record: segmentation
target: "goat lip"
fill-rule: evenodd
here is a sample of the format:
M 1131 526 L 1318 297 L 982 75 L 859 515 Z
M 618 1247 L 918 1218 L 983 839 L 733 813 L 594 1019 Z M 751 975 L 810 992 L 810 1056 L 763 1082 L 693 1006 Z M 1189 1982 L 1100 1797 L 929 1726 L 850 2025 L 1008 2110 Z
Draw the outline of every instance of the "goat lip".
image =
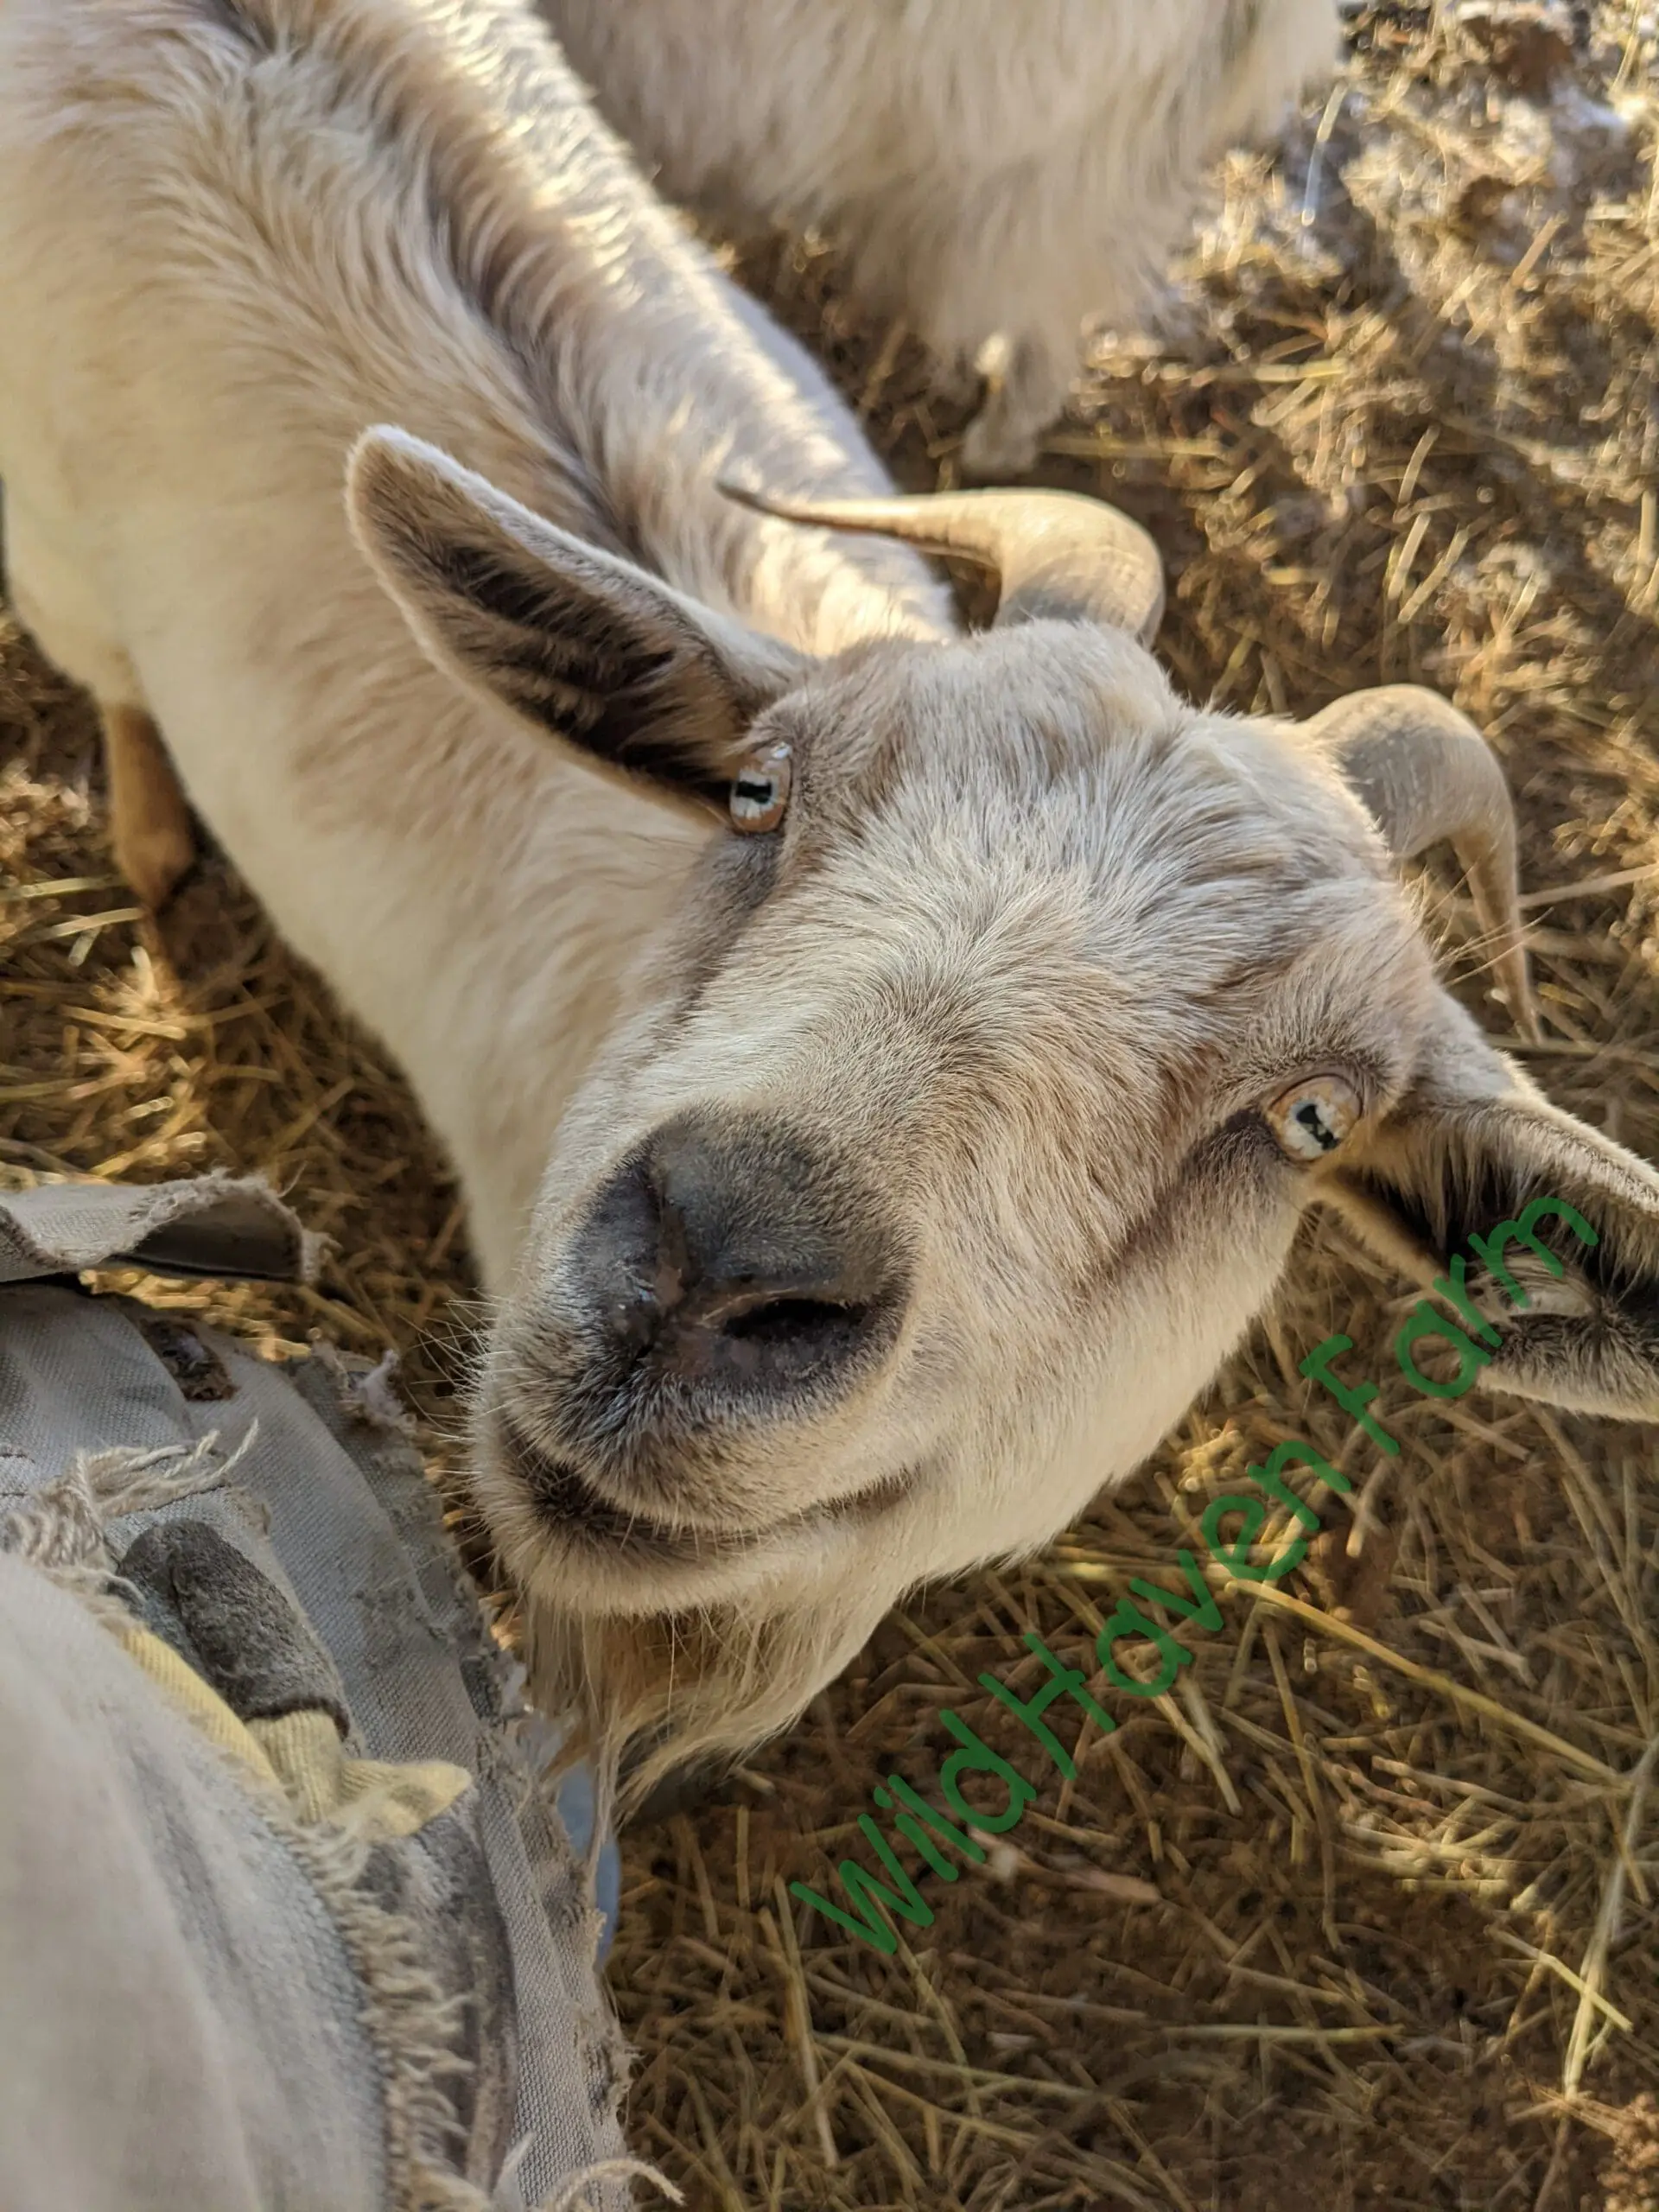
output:
M 571 1542 L 644 1566 L 702 1566 L 734 1556 L 771 1535 L 812 1523 L 861 1522 L 878 1517 L 906 1495 L 912 1478 L 905 1474 L 887 1478 L 851 1496 L 818 1503 L 762 1527 L 742 1531 L 683 1526 L 672 1529 L 639 1511 L 614 1505 L 579 1469 L 535 1444 L 512 1417 L 497 1416 L 496 1428 L 505 1458 L 545 1522 Z
M 575 1466 L 540 1449 L 510 1420 L 501 1423 L 501 1433 L 510 1464 L 543 1518 L 565 1535 L 652 1564 L 704 1561 L 730 1548 L 734 1540 L 712 1531 L 669 1528 L 642 1512 L 617 1506 L 603 1496 Z

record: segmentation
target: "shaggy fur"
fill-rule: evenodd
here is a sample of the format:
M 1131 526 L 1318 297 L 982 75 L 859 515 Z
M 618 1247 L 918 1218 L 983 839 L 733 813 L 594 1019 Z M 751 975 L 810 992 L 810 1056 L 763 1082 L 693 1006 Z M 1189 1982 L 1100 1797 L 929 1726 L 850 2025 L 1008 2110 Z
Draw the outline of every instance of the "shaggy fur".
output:
M 964 459 L 977 474 L 1018 473 L 1030 461 L 1036 434 L 1059 410 L 1073 373 L 1084 318 L 1131 327 L 1195 204 L 1203 169 L 1232 143 L 1277 128 L 1289 103 L 1332 72 L 1339 43 L 1333 0 L 541 0 L 572 61 L 669 194 L 707 210 L 727 228 L 787 223 L 820 227 L 848 247 L 854 281 L 874 307 L 903 318 L 949 363 L 993 366 L 993 395 L 970 432 Z
M 713 490 L 721 469 L 782 493 L 880 489 L 880 469 L 815 371 L 728 287 L 652 199 L 530 22 L 499 0 L 0 0 L 0 453 L 17 596 L 48 649 L 112 708 L 155 716 L 191 796 L 283 931 L 398 1057 L 461 1173 L 495 1317 L 476 1412 L 478 1494 L 527 1597 L 543 1694 L 582 1700 L 609 1754 L 644 1741 L 638 1782 L 695 1751 L 740 1747 L 790 1720 L 911 1584 L 1036 1548 L 1153 1447 L 1267 1301 L 1308 1205 L 1341 1204 L 1408 1269 L 1431 1274 L 1450 1243 L 1547 1190 L 1570 1197 L 1602 1235 L 1592 1254 L 1550 1224 L 1568 1269 L 1543 1312 L 1513 1317 L 1486 1381 L 1597 1409 L 1653 1411 L 1659 1176 L 1543 1102 L 1446 995 L 1376 830 L 1315 740 L 1294 728 L 1192 711 L 1133 639 L 1091 621 L 1035 620 L 967 638 L 912 556 L 759 518 Z M 606 1192 L 664 1127 L 696 1115 L 730 1130 L 777 1129 L 830 1224 L 887 1257 L 887 1331 L 829 1382 L 772 1396 L 683 1389 L 626 1366 L 584 1273 Z M 1262 1109 L 1315 1071 L 1350 1086 L 1360 1116 L 1345 1144 L 1312 1167 L 1279 1149 Z M 794 797 L 776 831 L 736 835 L 717 796 L 744 750 L 790 743 Z

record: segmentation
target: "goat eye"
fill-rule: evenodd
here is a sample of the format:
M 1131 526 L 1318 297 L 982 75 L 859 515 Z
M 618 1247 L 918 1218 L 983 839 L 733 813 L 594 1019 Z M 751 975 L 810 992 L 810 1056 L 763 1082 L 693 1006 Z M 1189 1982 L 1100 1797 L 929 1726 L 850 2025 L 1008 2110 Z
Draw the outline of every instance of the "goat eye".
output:
M 1324 1074 L 1305 1078 L 1272 1101 L 1264 1109 L 1264 1118 L 1283 1152 L 1299 1161 L 1316 1161 L 1335 1151 L 1350 1134 L 1362 1114 L 1361 1102 L 1353 1086 L 1339 1075 Z
M 780 823 L 787 809 L 791 783 L 791 749 L 787 742 L 779 742 L 758 750 L 739 766 L 732 781 L 728 804 L 733 827 L 744 833 L 769 832 Z

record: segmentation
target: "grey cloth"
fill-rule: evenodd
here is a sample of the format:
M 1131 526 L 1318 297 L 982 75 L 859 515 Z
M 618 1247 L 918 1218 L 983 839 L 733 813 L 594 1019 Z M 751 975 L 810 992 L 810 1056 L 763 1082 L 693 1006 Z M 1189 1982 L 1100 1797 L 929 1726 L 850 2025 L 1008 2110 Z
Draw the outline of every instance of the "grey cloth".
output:
M 0 2201 L 10 2212 L 264 2212 L 273 2207 L 378 2208 L 390 2202 L 374 2047 L 358 2018 L 361 1995 L 340 1937 L 301 1866 L 249 1808 L 219 1755 L 162 1700 L 78 1600 L 32 1567 L 0 1554 Z
M 138 1192 L 67 1185 L 0 1203 L 0 2205 L 8 2212 L 471 2211 L 564 2200 L 614 2212 L 629 2203 L 617 2113 L 626 2057 L 594 1965 L 598 1921 L 584 1872 L 529 1760 L 516 1681 L 445 1538 L 437 1504 L 380 1373 L 329 1352 L 279 1367 L 187 1318 L 84 1292 L 64 1278 L 119 1253 L 162 1272 L 303 1272 L 313 1247 L 269 1192 L 219 1179 Z M 307 1808 L 294 1773 L 346 1777 L 338 1802 Z M 256 1769 L 269 1751 L 289 1795 Z
M 315 1267 L 320 1241 L 305 1233 L 295 1215 L 257 1181 L 217 1174 L 189 1181 L 147 1185 L 55 1184 L 17 1193 L 0 1193 L 0 1284 L 123 1261 L 175 1274 L 308 1280 Z

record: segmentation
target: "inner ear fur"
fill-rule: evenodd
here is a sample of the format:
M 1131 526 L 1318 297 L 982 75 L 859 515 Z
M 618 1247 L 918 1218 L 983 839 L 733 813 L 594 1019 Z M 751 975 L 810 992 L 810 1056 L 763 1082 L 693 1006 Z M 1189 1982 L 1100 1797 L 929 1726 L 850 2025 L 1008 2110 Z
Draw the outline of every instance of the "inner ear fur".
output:
M 347 514 L 358 543 L 431 659 L 574 750 L 589 765 L 644 780 L 661 795 L 701 809 L 722 810 L 754 716 L 803 673 L 804 657 L 697 603 L 630 562 L 594 546 L 548 522 L 433 448 L 391 428 L 367 431 L 353 450 L 347 471 Z
M 1498 1336 L 1479 1378 L 1490 1386 L 1583 1412 L 1659 1419 L 1659 1173 L 1633 1154 L 1548 1102 L 1520 1071 L 1483 1043 L 1452 1082 L 1430 1072 L 1351 1160 L 1332 1172 L 1321 1192 L 1380 1255 L 1433 1293 L 1453 1321 L 1459 1308 L 1445 1286 L 1464 1290 Z

